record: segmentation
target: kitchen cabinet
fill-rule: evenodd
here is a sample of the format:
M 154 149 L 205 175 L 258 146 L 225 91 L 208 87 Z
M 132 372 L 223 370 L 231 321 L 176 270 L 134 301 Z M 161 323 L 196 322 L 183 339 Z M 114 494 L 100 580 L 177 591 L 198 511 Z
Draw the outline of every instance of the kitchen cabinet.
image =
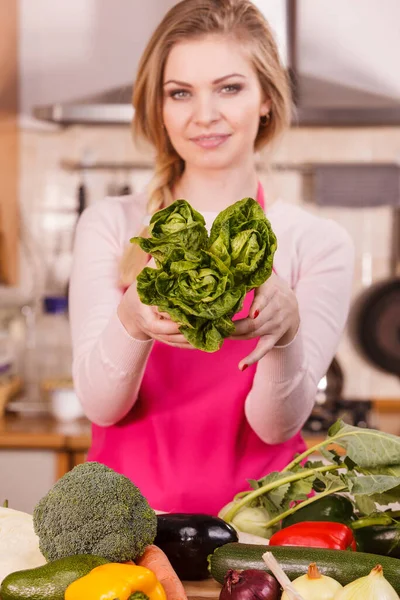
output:
M 35 505 L 48 491 L 53 484 L 57 465 L 57 453 L 51 450 L 30 448 L 28 449 L 0 449 L 0 477 L 1 481 L 0 494 L 0 505 L 7 499 L 10 508 L 32 514 Z
M 17 41 L 18 3 L 5 0 L 0 0 L 0 284 L 15 285 L 18 280 L 18 211 L 19 143 L 18 120 L 18 62 Z
M 90 444 L 90 424 L 86 419 L 78 420 L 72 423 L 61 423 L 52 418 L 43 416 L 26 416 L 6 414 L 0 421 L 0 505 L 7 497 L 10 507 L 30 513 L 39 499 L 45 495 L 53 484 L 68 471 L 85 460 L 87 450 Z

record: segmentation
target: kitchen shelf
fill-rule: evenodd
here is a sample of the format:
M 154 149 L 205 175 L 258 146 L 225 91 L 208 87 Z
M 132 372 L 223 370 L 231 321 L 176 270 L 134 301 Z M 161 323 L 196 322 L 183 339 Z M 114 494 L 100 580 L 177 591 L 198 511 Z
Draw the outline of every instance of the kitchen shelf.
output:
M 154 167 L 154 163 L 150 161 L 135 161 L 129 162 L 123 161 L 119 162 L 105 161 L 97 161 L 91 162 L 79 161 L 75 161 L 67 159 L 63 159 L 60 164 L 62 169 L 72 172 L 79 171 L 89 171 L 114 170 L 123 171 L 146 170 L 152 170 Z M 291 171 L 300 172 L 304 174 L 312 173 L 313 169 L 313 165 L 309 164 L 281 163 L 273 164 L 269 165 L 258 162 L 256 166 L 258 172 L 279 171 Z
M 140 161 L 128 162 L 122 162 L 100 161 L 93 162 L 75 161 L 65 159 L 61 161 L 61 166 L 64 170 L 74 172 L 72 171 L 105 170 L 122 170 L 126 171 L 137 170 L 152 170 L 154 167 L 154 163 L 148 161 L 138 162 Z

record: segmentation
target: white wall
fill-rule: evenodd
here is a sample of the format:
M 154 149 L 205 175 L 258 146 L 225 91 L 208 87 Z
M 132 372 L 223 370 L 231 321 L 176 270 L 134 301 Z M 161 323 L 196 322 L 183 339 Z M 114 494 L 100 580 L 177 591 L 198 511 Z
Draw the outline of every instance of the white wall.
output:
M 21 111 L 28 115 L 33 105 L 74 99 L 99 92 L 112 87 L 131 84 L 134 78 L 139 57 L 151 33 L 164 14 L 178 0 L 20 0 L 20 55 L 21 77 Z M 299 35 L 302 40 L 299 56 L 300 72 L 331 81 L 337 81 L 385 96 L 400 97 L 400 71 L 397 66 L 400 49 L 400 0 L 394 0 L 312 0 L 299 0 Z M 283 62 L 287 65 L 287 57 L 285 0 L 253 0 L 269 21 L 276 35 Z
M 302 40 L 299 53 L 299 67 L 301 73 L 344 84 L 384 96 L 400 98 L 400 70 L 398 64 L 400 53 L 400 0 L 298 0 L 299 28 L 299 36 Z
M 271 28 L 274 33 L 283 64 L 285 67 L 288 63 L 287 25 L 286 0 L 253 0 L 253 2 L 263 14 L 268 21 Z
M 139 58 L 152 32 L 164 14 L 178 0 L 20 0 L 20 58 L 21 114 L 29 115 L 34 105 L 72 100 L 122 85 L 130 85 L 134 78 Z M 285 0 L 254 0 L 256 4 L 269 20 L 276 35 L 283 59 L 286 65 Z
M 131 84 L 134 78 L 139 58 L 151 33 L 169 7 L 175 4 L 173 0 L 20 0 L 20 54 L 21 110 L 22 114 L 29 114 L 32 106 L 60 101 L 66 101 L 93 94 L 115 86 Z

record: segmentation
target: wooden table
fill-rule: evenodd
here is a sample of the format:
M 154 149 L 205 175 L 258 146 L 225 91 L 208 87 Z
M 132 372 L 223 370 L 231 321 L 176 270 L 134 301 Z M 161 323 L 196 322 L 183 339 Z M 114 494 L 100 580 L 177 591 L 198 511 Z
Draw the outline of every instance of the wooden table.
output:
M 219 583 L 211 578 L 203 581 L 189 581 L 191 582 L 184 581 L 183 583 L 187 596 L 189 600 L 213 600 L 218 599 L 222 587 Z

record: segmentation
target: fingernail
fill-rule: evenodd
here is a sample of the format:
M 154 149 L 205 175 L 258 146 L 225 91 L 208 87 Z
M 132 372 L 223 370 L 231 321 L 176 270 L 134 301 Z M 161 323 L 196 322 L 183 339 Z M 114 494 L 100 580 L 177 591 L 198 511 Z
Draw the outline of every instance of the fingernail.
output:
M 248 364 L 244 364 L 242 367 L 241 371 L 243 371 L 248 368 L 249 365 Z
M 254 312 L 253 319 L 256 319 L 257 318 L 259 314 L 259 310 L 257 310 Z

